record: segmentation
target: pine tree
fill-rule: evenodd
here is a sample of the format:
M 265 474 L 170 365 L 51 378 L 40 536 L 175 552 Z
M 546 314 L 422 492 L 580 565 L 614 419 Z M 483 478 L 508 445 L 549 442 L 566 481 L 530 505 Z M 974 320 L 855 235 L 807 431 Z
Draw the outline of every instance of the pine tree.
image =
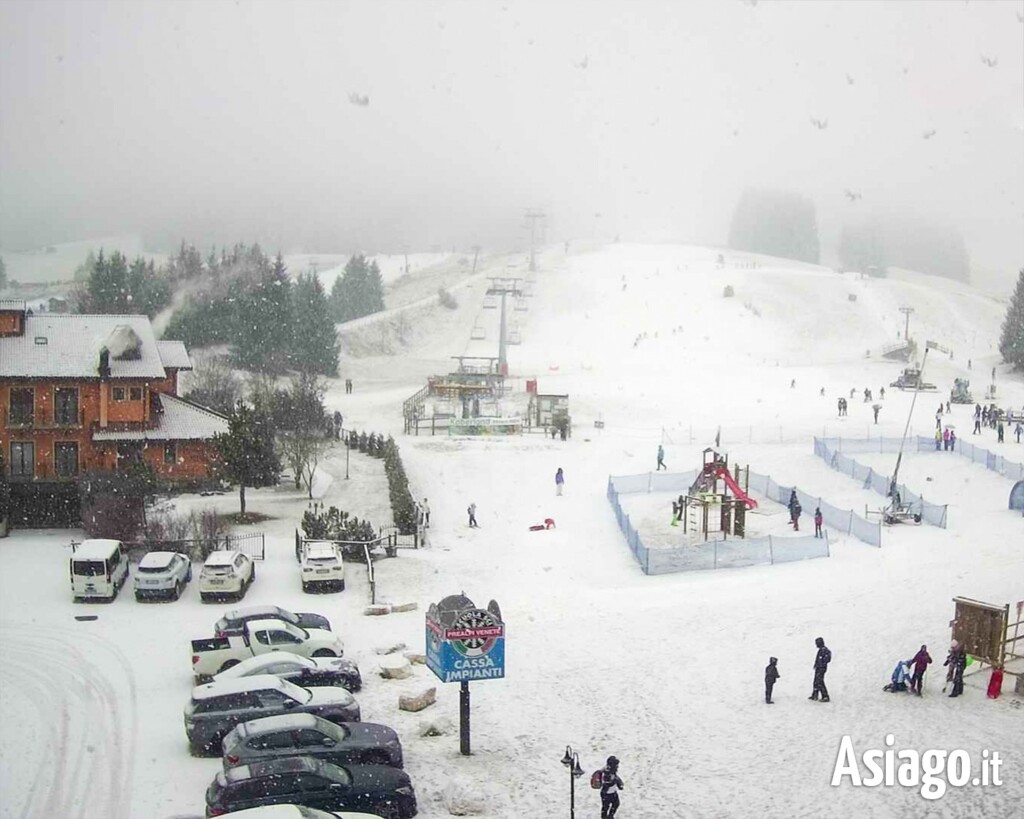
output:
M 280 478 L 281 466 L 275 447 L 273 426 L 269 419 L 239 401 L 229 418 L 229 432 L 214 436 L 213 442 L 221 459 L 222 474 L 230 481 L 239 485 L 240 497 L 240 514 L 244 517 L 246 509 L 245 492 L 246 487 L 256 488 L 275 485 Z
M 814 203 L 801 195 L 786 191 L 747 189 L 742 195 L 733 214 L 728 243 L 734 249 L 798 260 L 818 264 L 820 256 L 820 248 Z
M 266 259 L 255 245 L 248 253 L 256 252 L 257 256 L 252 256 L 251 261 L 261 268 L 257 282 L 243 296 L 236 312 L 237 321 L 233 353 L 236 363 L 241 367 L 263 372 L 283 372 L 288 363 L 293 321 L 291 315 L 291 286 L 283 260 L 279 253 L 271 267 L 266 268 L 262 260 Z
M 349 260 L 342 275 L 335 280 L 330 299 L 333 316 L 336 321 L 343 322 L 384 310 L 383 289 L 383 281 L 376 261 L 370 262 L 362 255 L 356 255 Z
M 999 349 L 1005 362 L 1013 364 L 1015 369 L 1024 369 L 1024 267 L 1019 272 L 1017 284 L 1004 320 L 999 345 Z
M 293 366 L 300 371 L 336 377 L 339 348 L 335 326 L 323 286 L 316 272 L 300 274 L 292 290 L 292 329 L 291 356 Z
M 6 266 L 2 257 L 0 257 L 0 289 L 6 288 L 7 284 L 7 275 Z

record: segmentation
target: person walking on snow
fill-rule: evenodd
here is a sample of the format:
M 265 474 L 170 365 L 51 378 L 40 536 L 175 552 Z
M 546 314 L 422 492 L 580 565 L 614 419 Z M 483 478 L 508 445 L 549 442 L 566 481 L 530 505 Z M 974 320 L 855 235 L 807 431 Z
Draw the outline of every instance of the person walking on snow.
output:
M 947 426 L 943 431 L 942 435 L 943 439 L 943 447 L 944 451 L 948 451 L 949 447 L 949 443 L 950 431 Z
M 766 704 L 773 704 L 772 697 L 772 693 L 775 682 L 781 676 L 777 668 L 777 658 L 770 657 L 769 663 L 766 667 L 765 672 L 765 700 Z
M 602 773 L 600 793 L 601 801 L 601 819 L 614 819 L 620 803 L 618 791 L 624 788 L 623 782 L 618 775 L 619 760 L 614 756 L 610 756 Z
M 814 677 L 812 694 L 809 699 L 817 701 L 820 693 L 822 702 L 830 702 L 830 698 L 824 680 L 828 665 L 832 657 L 830 650 L 826 647 L 822 637 L 817 637 L 815 640 L 817 651 L 814 663 Z
M 935 447 L 936 451 L 940 450 L 943 442 L 942 434 L 941 429 L 937 427 L 935 431 Z
M 663 445 L 659 444 L 657 452 L 657 462 L 656 471 L 660 471 L 662 469 L 668 469 L 664 463 L 664 450 Z
M 474 528 L 478 528 L 478 525 L 475 514 L 476 510 L 476 506 L 475 502 L 471 502 L 467 509 L 468 517 L 468 523 L 469 527 Z
M 910 683 L 910 691 L 918 696 L 922 696 L 922 688 L 924 676 L 928 665 L 933 661 L 928 653 L 926 645 L 922 645 L 920 649 L 911 660 L 906 663 L 914 668 Z
M 872 406 L 874 419 L 874 423 L 877 424 L 878 422 L 878 418 L 881 407 L 879 404 L 873 404 Z
M 823 516 L 821 512 L 820 507 L 816 507 L 814 516 L 815 534 L 815 538 L 822 538 L 822 532 Z
M 975 409 L 974 420 L 974 429 L 972 434 L 980 434 L 981 430 L 981 412 L 982 412 L 980 404 L 977 404 Z
M 561 496 L 563 492 L 564 476 L 563 470 L 560 466 L 556 472 L 555 477 L 556 491 L 556 495 Z
M 966 652 L 963 646 L 955 642 L 944 664 L 949 666 L 949 672 L 947 675 L 947 682 L 952 679 L 952 692 L 949 694 L 950 698 L 960 696 L 963 692 L 963 674 L 966 667 Z
M 1004 443 L 1004 424 L 1002 419 L 1000 418 L 997 423 L 997 443 Z
M 802 508 L 796 495 L 795 490 L 792 490 L 789 502 L 789 508 L 791 516 L 791 523 L 795 531 L 799 531 L 799 518 L 802 512 Z
M 955 430 L 951 429 L 950 430 L 949 448 L 951 452 L 955 450 L 956 441 L 957 441 Z
M 423 523 L 424 527 L 429 527 L 430 521 L 430 510 L 427 499 L 425 496 L 422 503 L 421 508 L 423 519 Z
M 1020 442 L 1022 433 L 1024 433 L 1024 425 L 1020 422 L 1018 422 L 1014 431 L 1018 445 Z

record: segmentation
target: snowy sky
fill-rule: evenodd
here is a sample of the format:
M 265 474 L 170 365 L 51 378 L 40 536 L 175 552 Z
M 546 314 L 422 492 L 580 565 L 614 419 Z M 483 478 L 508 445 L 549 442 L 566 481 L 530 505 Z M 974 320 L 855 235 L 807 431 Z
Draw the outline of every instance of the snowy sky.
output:
M 523 208 L 545 207 L 553 236 L 723 242 L 738 194 L 748 185 L 786 186 L 814 198 L 826 249 L 845 219 L 869 212 L 909 211 L 960 225 L 975 264 L 1014 276 L 1024 257 L 1024 6 L 1019 2 L 522 2 L 101 2 L 5 2 L 0 7 L 0 245 L 11 248 L 133 230 L 159 244 L 184 235 L 202 242 L 257 238 L 274 247 L 374 251 L 504 242 L 520 237 Z M 370 98 L 366 106 L 350 103 L 352 94 Z M 847 188 L 863 198 L 848 202 Z

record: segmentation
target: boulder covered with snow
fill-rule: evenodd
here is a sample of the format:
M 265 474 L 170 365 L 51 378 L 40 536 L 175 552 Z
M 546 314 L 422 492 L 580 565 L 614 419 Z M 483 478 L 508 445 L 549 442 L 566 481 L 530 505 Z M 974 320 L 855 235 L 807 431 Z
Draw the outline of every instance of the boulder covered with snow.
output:
M 383 646 L 375 648 L 375 654 L 380 655 L 386 655 L 395 654 L 403 651 L 407 648 L 406 644 L 401 642 L 387 646 Z
M 455 779 L 450 779 L 442 795 L 444 804 L 449 813 L 454 816 L 469 816 L 485 814 L 487 810 L 487 799 L 477 783 L 471 783 Z
M 418 712 L 423 710 L 436 702 L 436 687 L 430 687 L 415 695 L 400 695 L 398 705 L 400 710 L 412 712 Z
M 371 616 L 380 616 L 390 614 L 390 606 L 385 604 L 371 604 L 364 609 L 364 615 Z
M 426 664 L 426 659 L 425 654 L 412 651 L 404 651 L 403 654 L 412 664 Z
M 404 602 L 402 603 L 391 603 L 391 611 L 395 613 L 413 611 L 418 608 L 418 602 Z
M 455 730 L 455 726 L 453 721 L 448 715 L 438 715 L 432 718 L 423 720 L 419 723 L 417 730 L 418 735 L 422 737 L 434 737 L 445 736 L 453 734 Z
M 404 679 L 409 677 L 412 673 L 411 665 L 408 659 L 398 654 L 390 654 L 382 657 L 379 662 L 380 672 L 381 676 L 386 679 Z

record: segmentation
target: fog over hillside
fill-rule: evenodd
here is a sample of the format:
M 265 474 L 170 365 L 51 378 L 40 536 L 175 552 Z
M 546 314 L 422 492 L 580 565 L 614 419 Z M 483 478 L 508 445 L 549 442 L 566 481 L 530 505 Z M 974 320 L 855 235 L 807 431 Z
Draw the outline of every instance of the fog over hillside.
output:
M 524 245 L 523 209 L 544 208 L 548 237 L 724 244 L 734 207 L 747 187 L 791 190 L 815 203 L 824 263 L 833 263 L 841 228 L 851 222 L 908 218 L 947 225 L 963 234 L 974 275 L 1010 286 L 1024 256 L 1024 70 L 1021 3 L 709 2 L 361 2 L 10 2 L 0 3 L 0 179 L 0 245 L 5 253 L 100 235 L 140 234 L 148 250 L 167 252 L 183 237 L 201 246 L 256 240 L 273 249 L 345 253 Z

